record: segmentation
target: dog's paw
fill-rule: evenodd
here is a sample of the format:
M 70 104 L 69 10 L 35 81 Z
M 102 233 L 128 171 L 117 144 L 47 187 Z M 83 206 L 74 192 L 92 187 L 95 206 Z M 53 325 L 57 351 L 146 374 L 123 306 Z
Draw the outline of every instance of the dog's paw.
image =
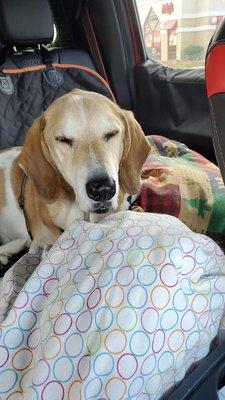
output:
M 45 245 L 42 250 L 41 261 L 43 261 L 47 256 L 52 246 L 53 245 Z
M 0 269 L 1 267 L 1 266 L 5 266 L 9 263 L 11 256 L 11 255 L 4 254 L 0 254 Z
M 179 151 L 177 145 L 170 141 L 165 141 L 167 142 L 163 143 L 163 147 L 168 157 L 178 157 L 179 155 Z
M 132 205 L 130 208 L 130 211 L 140 212 L 144 212 L 143 208 L 139 207 L 141 206 L 136 205 Z

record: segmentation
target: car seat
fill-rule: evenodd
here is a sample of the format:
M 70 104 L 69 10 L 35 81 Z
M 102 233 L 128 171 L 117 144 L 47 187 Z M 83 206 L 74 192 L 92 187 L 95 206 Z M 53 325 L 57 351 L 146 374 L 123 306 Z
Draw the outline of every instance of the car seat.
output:
M 212 124 L 214 146 L 217 159 L 224 182 L 225 182 L 225 17 L 218 27 L 211 40 L 209 45 L 206 57 L 206 79 L 207 93 L 209 101 Z
M 6 148 L 23 144 L 26 133 L 36 117 L 42 114 L 45 109 L 58 97 L 76 88 L 99 92 L 113 100 L 114 98 L 108 84 L 96 70 L 94 62 L 88 53 L 82 49 L 72 48 L 47 50 L 44 46 L 52 43 L 54 31 L 52 12 L 48 0 L 0 0 L 0 148 Z M 19 254 L 16 258 L 14 257 L 7 267 L 11 265 L 23 254 Z
M 113 95 L 108 84 L 96 71 L 92 60 L 88 53 L 82 50 L 74 49 L 55 49 L 50 51 L 44 46 L 52 42 L 54 33 L 53 24 L 53 18 L 50 6 L 47 0 L 25 0 L 21 2 L 14 0 L 0 0 L 0 41 L 2 45 L 0 55 L 0 148 L 9 147 L 23 144 L 25 134 L 35 118 L 39 116 L 56 98 L 76 88 L 95 91 L 113 99 Z

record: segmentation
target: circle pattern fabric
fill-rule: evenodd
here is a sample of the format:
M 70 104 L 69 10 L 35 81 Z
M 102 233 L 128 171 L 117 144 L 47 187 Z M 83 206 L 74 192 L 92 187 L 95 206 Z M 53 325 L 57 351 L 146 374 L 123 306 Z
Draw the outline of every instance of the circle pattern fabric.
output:
M 127 212 L 122 212 L 106 218 L 99 224 L 77 221 L 62 235 L 45 260 L 40 262 L 41 252 L 26 255 L 5 274 L 0 300 L 0 399 L 5 400 L 65 400 L 93 399 L 100 400 L 157 400 L 172 386 L 182 379 L 190 366 L 208 353 L 210 343 L 217 333 L 224 309 L 225 292 L 224 255 L 218 246 L 209 238 L 192 232 L 173 216 Z

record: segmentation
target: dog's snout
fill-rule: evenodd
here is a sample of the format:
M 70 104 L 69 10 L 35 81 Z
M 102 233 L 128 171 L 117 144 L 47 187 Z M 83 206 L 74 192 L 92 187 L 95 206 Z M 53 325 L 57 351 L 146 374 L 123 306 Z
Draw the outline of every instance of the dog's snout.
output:
M 116 192 L 116 185 L 114 180 L 108 177 L 103 177 L 99 178 L 93 178 L 87 182 L 86 186 L 86 190 L 88 195 L 88 197 L 97 202 L 110 200 L 115 194 Z

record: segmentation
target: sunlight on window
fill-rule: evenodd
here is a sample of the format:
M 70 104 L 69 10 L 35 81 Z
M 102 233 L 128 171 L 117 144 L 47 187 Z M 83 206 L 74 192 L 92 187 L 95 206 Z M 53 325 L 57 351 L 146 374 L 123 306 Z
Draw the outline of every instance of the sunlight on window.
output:
M 171 1 L 159 0 L 136 0 L 138 10 L 144 39 L 149 56 L 166 64 L 175 68 L 195 68 L 204 66 L 204 59 L 207 48 L 212 35 L 225 14 L 225 0 L 175 0 Z

